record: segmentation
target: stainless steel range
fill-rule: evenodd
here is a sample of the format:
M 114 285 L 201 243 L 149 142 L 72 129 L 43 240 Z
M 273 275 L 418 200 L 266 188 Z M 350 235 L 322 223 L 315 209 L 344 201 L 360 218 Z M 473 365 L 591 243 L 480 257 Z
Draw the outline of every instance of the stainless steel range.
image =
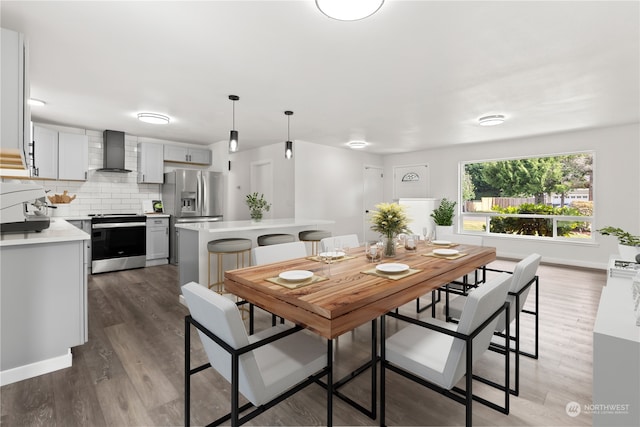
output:
M 146 262 L 146 219 L 145 215 L 127 214 L 111 214 L 101 215 L 91 215 L 92 230 L 91 235 L 92 269 L 91 274 L 144 267 Z

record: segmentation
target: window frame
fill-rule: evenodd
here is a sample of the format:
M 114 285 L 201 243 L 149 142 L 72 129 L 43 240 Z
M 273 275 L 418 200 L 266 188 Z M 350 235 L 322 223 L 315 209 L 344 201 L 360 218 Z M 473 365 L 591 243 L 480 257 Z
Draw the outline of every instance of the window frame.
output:
M 554 243 L 568 243 L 584 245 L 591 245 L 596 244 L 595 235 L 595 227 L 596 209 L 595 200 L 597 200 L 596 187 L 596 154 L 594 150 L 582 150 L 578 151 L 545 154 L 527 155 L 477 160 L 462 160 L 458 162 L 458 197 L 456 226 L 459 234 L 476 235 L 485 237 L 515 239 Z M 554 215 L 528 214 L 507 214 L 496 212 L 463 212 L 463 207 L 466 203 L 463 199 L 463 184 L 466 165 L 471 164 L 527 159 L 566 156 L 577 154 L 590 154 L 592 161 L 592 215 L 588 216 Z M 552 220 L 552 237 L 490 232 L 490 221 L 494 217 L 539 218 Z M 558 236 L 557 229 L 558 221 L 577 221 L 589 223 L 591 229 L 590 236 L 581 238 Z M 485 217 L 485 226 L 483 231 L 464 230 L 465 218 Z

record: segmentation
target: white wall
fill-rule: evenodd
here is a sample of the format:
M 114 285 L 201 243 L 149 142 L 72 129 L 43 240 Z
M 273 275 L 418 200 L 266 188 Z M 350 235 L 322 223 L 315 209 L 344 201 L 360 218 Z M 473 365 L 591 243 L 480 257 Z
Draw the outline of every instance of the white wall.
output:
M 608 225 L 618 226 L 634 234 L 640 234 L 640 196 L 637 191 L 640 184 L 640 126 L 636 124 L 583 131 L 555 134 L 546 136 L 477 144 L 461 144 L 456 146 L 411 153 L 386 156 L 384 160 L 385 176 L 390 177 L 394 166 L 426 161 L 430 166 L 431 192 L 430 197 L 458 200 L 458 166 L 460 162 L 516 157 L 566 153 L 590 150 L 595 151 L 594 196 L 595 229 Z M 543 257 L 543 261 L 590 267 L 605 268 L 610 254 L 617 253 L 617 239 L 596 234 L 596 245 L 569 243 L 527 241 L 505 237 L 485 237 L 485 245 L 496 246 L 499 256 L 523 257 L 532 252 L 539 252 Z M 392 179 L 385 178 L 385 194 L 392 194 Z
M 294 218 L 294 162 L 284 158 L 284 143 L 277 143 L 255 149 L 233 153 L 228 155 L 231 165 L 227 181 L 228 187 L 228 210 L 225 220 L 250 220 L 250 213 L 245 201 L 246 195 L 251 193 L 251 164 L 256 162 L 271 161 L 273 170 L 273 200 L 266 200 L 272 204 L 268 218 Z
M 357 234 L 360 241 L 363 241 L 363 210 L 364 165 L 383 166 L 383 161 L 381 156 L 355 150 L 330 147 L 303 141 L 295 141 L 295 212 L 296 218 L 314 219 L 327 219 L 337 221 L 333 227 L 327 227 L 334 235 Z

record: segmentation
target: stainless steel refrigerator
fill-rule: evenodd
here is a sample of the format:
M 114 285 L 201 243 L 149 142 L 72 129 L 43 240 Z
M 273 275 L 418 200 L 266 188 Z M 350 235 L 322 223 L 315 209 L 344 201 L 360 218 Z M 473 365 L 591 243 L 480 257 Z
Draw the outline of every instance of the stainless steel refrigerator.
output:
M 162 187 L 162 192 L 164 211 L 170 215 L 170 263 L 179 264 L 178 240 L 176 224 L 185 223 L 219 221 L 223 220 L 223 203 L 224 197 L 223 178 L 222 173 L 197 170 L 180 169 L 164 174 L 164 183 Z

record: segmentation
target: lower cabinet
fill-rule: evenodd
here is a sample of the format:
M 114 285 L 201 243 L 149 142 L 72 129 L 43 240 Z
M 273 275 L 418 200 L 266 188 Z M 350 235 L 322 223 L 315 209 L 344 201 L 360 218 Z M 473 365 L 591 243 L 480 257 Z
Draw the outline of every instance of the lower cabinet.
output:
M 169 217 L 163 217 L 159 218 L 151 217 L 147 217 L 146 238 L 146 265 L 148 266 L 164 264 L 168 263 L 169 251 Z
M 75 226 L 77 228 L 82 230 L 90 235 L 92 234 L 91 225 L 91 220 L 67 220 L 70 224 Z M 91 262 L 91 240 L 85 240 L 84 243 L 84 253 L 86 265 L 87 274 L 90 274 Z

